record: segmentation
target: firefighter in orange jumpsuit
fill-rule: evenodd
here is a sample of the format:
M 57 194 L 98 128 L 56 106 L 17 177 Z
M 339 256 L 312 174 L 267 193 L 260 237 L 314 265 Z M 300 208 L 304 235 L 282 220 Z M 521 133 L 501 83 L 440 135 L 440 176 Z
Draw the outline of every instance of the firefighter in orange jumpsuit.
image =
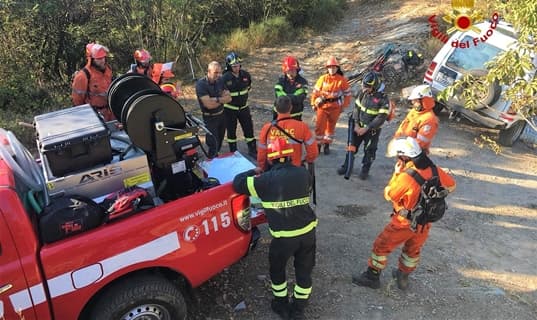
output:
M 106 59 L 109 51 L 107 47 L 94 43 L 90 43 L 86 45 L 86 51 L 87 63 L 74 77 L 72 85 L 72 101 L 74 106 L 85 104 L 89 104 L 98 112 L 102 115 L 105 121 L 116 120 L 108 105 L 108 99 L 107 92 L 112 80 L 112 70 Z
M 429 85 L 420 85 L 413 89 L 413 90 L 408 98 L 411 102 L 413 107 L 402 122 L 394 135 L 394 138 L 405 137 L 412 137 L 416 139 L 422 150 L 429 154 L 431 144 L 438 130 L 439 121 L 433 110 L 435 102 Z
M 311 104 L 316 112 L 316 122 L 315 133 L 319 149 L 324 145 L 324 154 L 329 155 L 329 146 L 333 141 L 336 124 L 343 109 L 347 108 L 351 100 L 351 93 L 347 79 L 345 78 L 336 58 L 332 56 L 327 61 L 325 66 L 328 72 L 320 77 L 317 81 L 314 87 L 311 98 Z
M 398 159 L 393 176 L 384 191 L 385 199 L 393 203 L 393 211 L 390 222 L 377 237 L 373 245 L 371 255 L 368 260 L 368 269 L 360 275 L 353 275 L 352 283 L 376 289 L 380 288 L 380 274 L 387 264 L 389 254 L 400 245 L 403 244 L 402 252 L 399 258 L 398 268 L 391 271 L 392 275 L 396 280 L 398 287 L 402 290 L 406 290 L 408 286 L 408 274 L 415 270 L 420 259 L 420 251 L 427 239 L 432 223 L 418 224 L 415 230 L 412 229 L 410 221 L 407 217 L 416 206 L 420 196 L 421 187 L 407 171 L 411 168 L 421 175 L 424 179 L 430 179 L 433 175 L 432 169 L 433 163 L 421 149 L 414 138 L 408 137 L 394 140 L 388 147 L 388 155 L 393 156 L 397 155 Z M 441 168 L 436 166 L 441 186 L 449 192 L 454 192 L 456 185 L 454 179 Z
M 302 160 L 303 144 L 306 150 L 305 161 L 309 164 L 313 163 L 318 155 L 317 143 L 307 124 L 301 121 L 291 118 L 291 112 L 292 106 L 291 99 L 287 96 L 281 96 L 276 99 L 275 108 L 278 114 L 277 119 L 265 124 L 261 129 L 257 147 L 257 159 L 258 167 L 264 171 L 268 169 L 270 164 L 267 161 L 267 148 L 268 142 L 278 137 L 284 137 L 288 139 L 293 148 L 293 153 L 291 156 L 291 162 L 296 166 L 301 166 Z
M 152 62 L 152 57 L 148 50 L 142 49 L 137 49 L 133 55 L 135 60 L 135 64 L 132 64 L 129 73 L 135 73 L 144 75 L 152 79 L 155 83 L 159 84 L 160 74 L 160 70 L 154 70 L 154 65 Z

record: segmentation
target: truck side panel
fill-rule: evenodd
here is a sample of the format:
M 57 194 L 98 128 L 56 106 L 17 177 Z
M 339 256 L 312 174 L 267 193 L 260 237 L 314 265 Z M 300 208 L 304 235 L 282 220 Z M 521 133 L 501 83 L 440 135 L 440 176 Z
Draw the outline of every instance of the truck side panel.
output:
M 0 319 L 23 319 L 28 320 L 33 319 L 46 320 L 51 319 L 51 316 L 37 258 L 38 244 L 32 224 L 14 188 L 15 184 L 11 172 L 7 167 L 4 161 L 0 160 L 0 271 Z
M 251 232 L 243 232 L 236 227 L 231 206 L 234 197 L 244 197 L 234 193 L 229 183 L 187 197 L 176 200 L 125 219 L 113 222 L 82 234 L 44 246 L 41 251 L 41 259 L 50 294 L 55 315 L 59 319 L 76 319 L 84 306 L 94 294 L 111 281 L 136 270 L 157 267 L 169 268 L 183 275 L 194 288 L 237 261 L 247 252 L 251 236 Z

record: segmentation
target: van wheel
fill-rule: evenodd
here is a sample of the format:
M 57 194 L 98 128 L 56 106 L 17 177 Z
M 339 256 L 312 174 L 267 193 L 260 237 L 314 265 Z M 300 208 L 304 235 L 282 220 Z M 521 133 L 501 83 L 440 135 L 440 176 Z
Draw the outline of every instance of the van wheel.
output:
M 478 101 L 484 106 L 476 106 L 476 109 L 480 109 L 486 107 L 483 105 L 492 105 L 497 102 L 500 96 L 501 92 L 501 87 L 498 81 L 496 80 L 488 84 L 484 92 L 482 92 L 478 97 Z M 477 77 L 477 82 L 484 82 L 484 78 L 488 72 L 484 70 L 471 70 L 469 73 L 475 77 Z
M 482 97 L 480 97 L 480 102 L 486 105 L 492 105 L 496 102 L 497 102 L 500 96 L 501 92 L 501 88 L 497 80 L 495 80 L 495 81 L 489 84 L 488 84 L 486 92 L 484 93 Z
M 186 319 L 187 314 L 186 305 L 181 291 L 171 282 L 161 277 L 147 275 L 138 277 L 126 279 L 118 283 L 105 292 L 99 299 L 92 311 L 90 319 L 111 320 L 140 320 L 144 319 L 159 320 Z
M 436 101 L 435 102 L 435 106 L 433 107 L 433 111 L 437 117 L 438 116 L 439 116 L 443 109 L 444 109 L 444 105 Z
M 522 133 L 524 129 L 526 124 L 524 120 L 519 120 L 510 127 L 511 128 L 505 129 L 501 129 L 499 133 L 499 142 L 501 145 L 509 147 L 513 145 L 515 141 L 519 138 Z

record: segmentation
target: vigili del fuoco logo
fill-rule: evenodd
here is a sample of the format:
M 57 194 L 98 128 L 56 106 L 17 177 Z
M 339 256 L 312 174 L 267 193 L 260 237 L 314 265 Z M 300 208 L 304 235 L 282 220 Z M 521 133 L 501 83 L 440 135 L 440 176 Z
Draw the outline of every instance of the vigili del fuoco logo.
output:
M 483 21 L 483 17 L 480 13 L 473 10 L 474 6 L 474 0 L 452 0 L 452 12 L 442 17 L 443 20 L 453 26 L 448 29 L 446 34 L 439 30 L 437 19 L 437 15 L 433 15 L 429 17 L 428 21 L 431 28 L 431 35 L 446 44 L 449 40 L 449 35 L 457 30 L 463 32 L 471 30 L 479 34 L 479 37 L 474 37 L 471 42 L 469 41 L 461 42 L 457 40 L 452 41 L 451 46 L 461 48 L 469 48 L 471 45 L 476 46 L 481 42 L 486 42 L 488 38 L 492 36 L 499 20 L 499 14 L 495 12 L 492 16 L 489 28 L 485 32 L 474 25 L 475 23 Z

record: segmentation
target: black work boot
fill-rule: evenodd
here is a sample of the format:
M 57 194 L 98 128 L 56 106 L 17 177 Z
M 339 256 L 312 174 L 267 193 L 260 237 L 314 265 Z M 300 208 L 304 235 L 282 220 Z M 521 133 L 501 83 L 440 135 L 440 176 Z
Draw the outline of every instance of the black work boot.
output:
M 330 153 L 329 144 L 325 143 L 327 144 L 324 144 L 324 153 L 325 155 L 329 155 Z
M 360 172 L 359 177 L 362 180 L 366 180 L 369 174 L 370 165 L 363 165 Z
M 379 289 L 380 287 L 380 271 L 377 271 L 369 267 L 368 268 L 368 269 L 360 275 L 353 275 L 352 278 L 352 283 L 356 284 L 356 285 L 368 287 L 374 289 Z
M 298 299 L 298 300 L 293 298 L 292 301 L 290 309 L 290 319 L 295 320 L 301 320 L 305 319 L 304 310 L 306 306 L 307 302 L 307 300 Z
M 272 300 L 271 305 L 271 309 L 283 319 L 288 320 L 289 318 L 290 309 L 287 297 L 276 297 Z
M 393 268 L 392 271 L 392 275 L 394 279 L 396 279 L 397 286 L 400 290 L 404 290 L 403 291 L 408 289 L 408 275 L 410 274 L 404 272 L 397 268 Z
M 230 142 L 229 145 L 229 150 L 230 152 L 234 152 L 237 151 L 237 143 L 233 142 Z
M 337 174 L 340 175 L 346 174 L 345 173 L 347 169 L 347 164 L 348 162 L 346 158 L 344 164 L 340 166 L 337 170 Z
M 252 158 L 256 159 L 257 157 L 256 141 L 255 140 L 247 143 L 248 147 L 248 153 Z

